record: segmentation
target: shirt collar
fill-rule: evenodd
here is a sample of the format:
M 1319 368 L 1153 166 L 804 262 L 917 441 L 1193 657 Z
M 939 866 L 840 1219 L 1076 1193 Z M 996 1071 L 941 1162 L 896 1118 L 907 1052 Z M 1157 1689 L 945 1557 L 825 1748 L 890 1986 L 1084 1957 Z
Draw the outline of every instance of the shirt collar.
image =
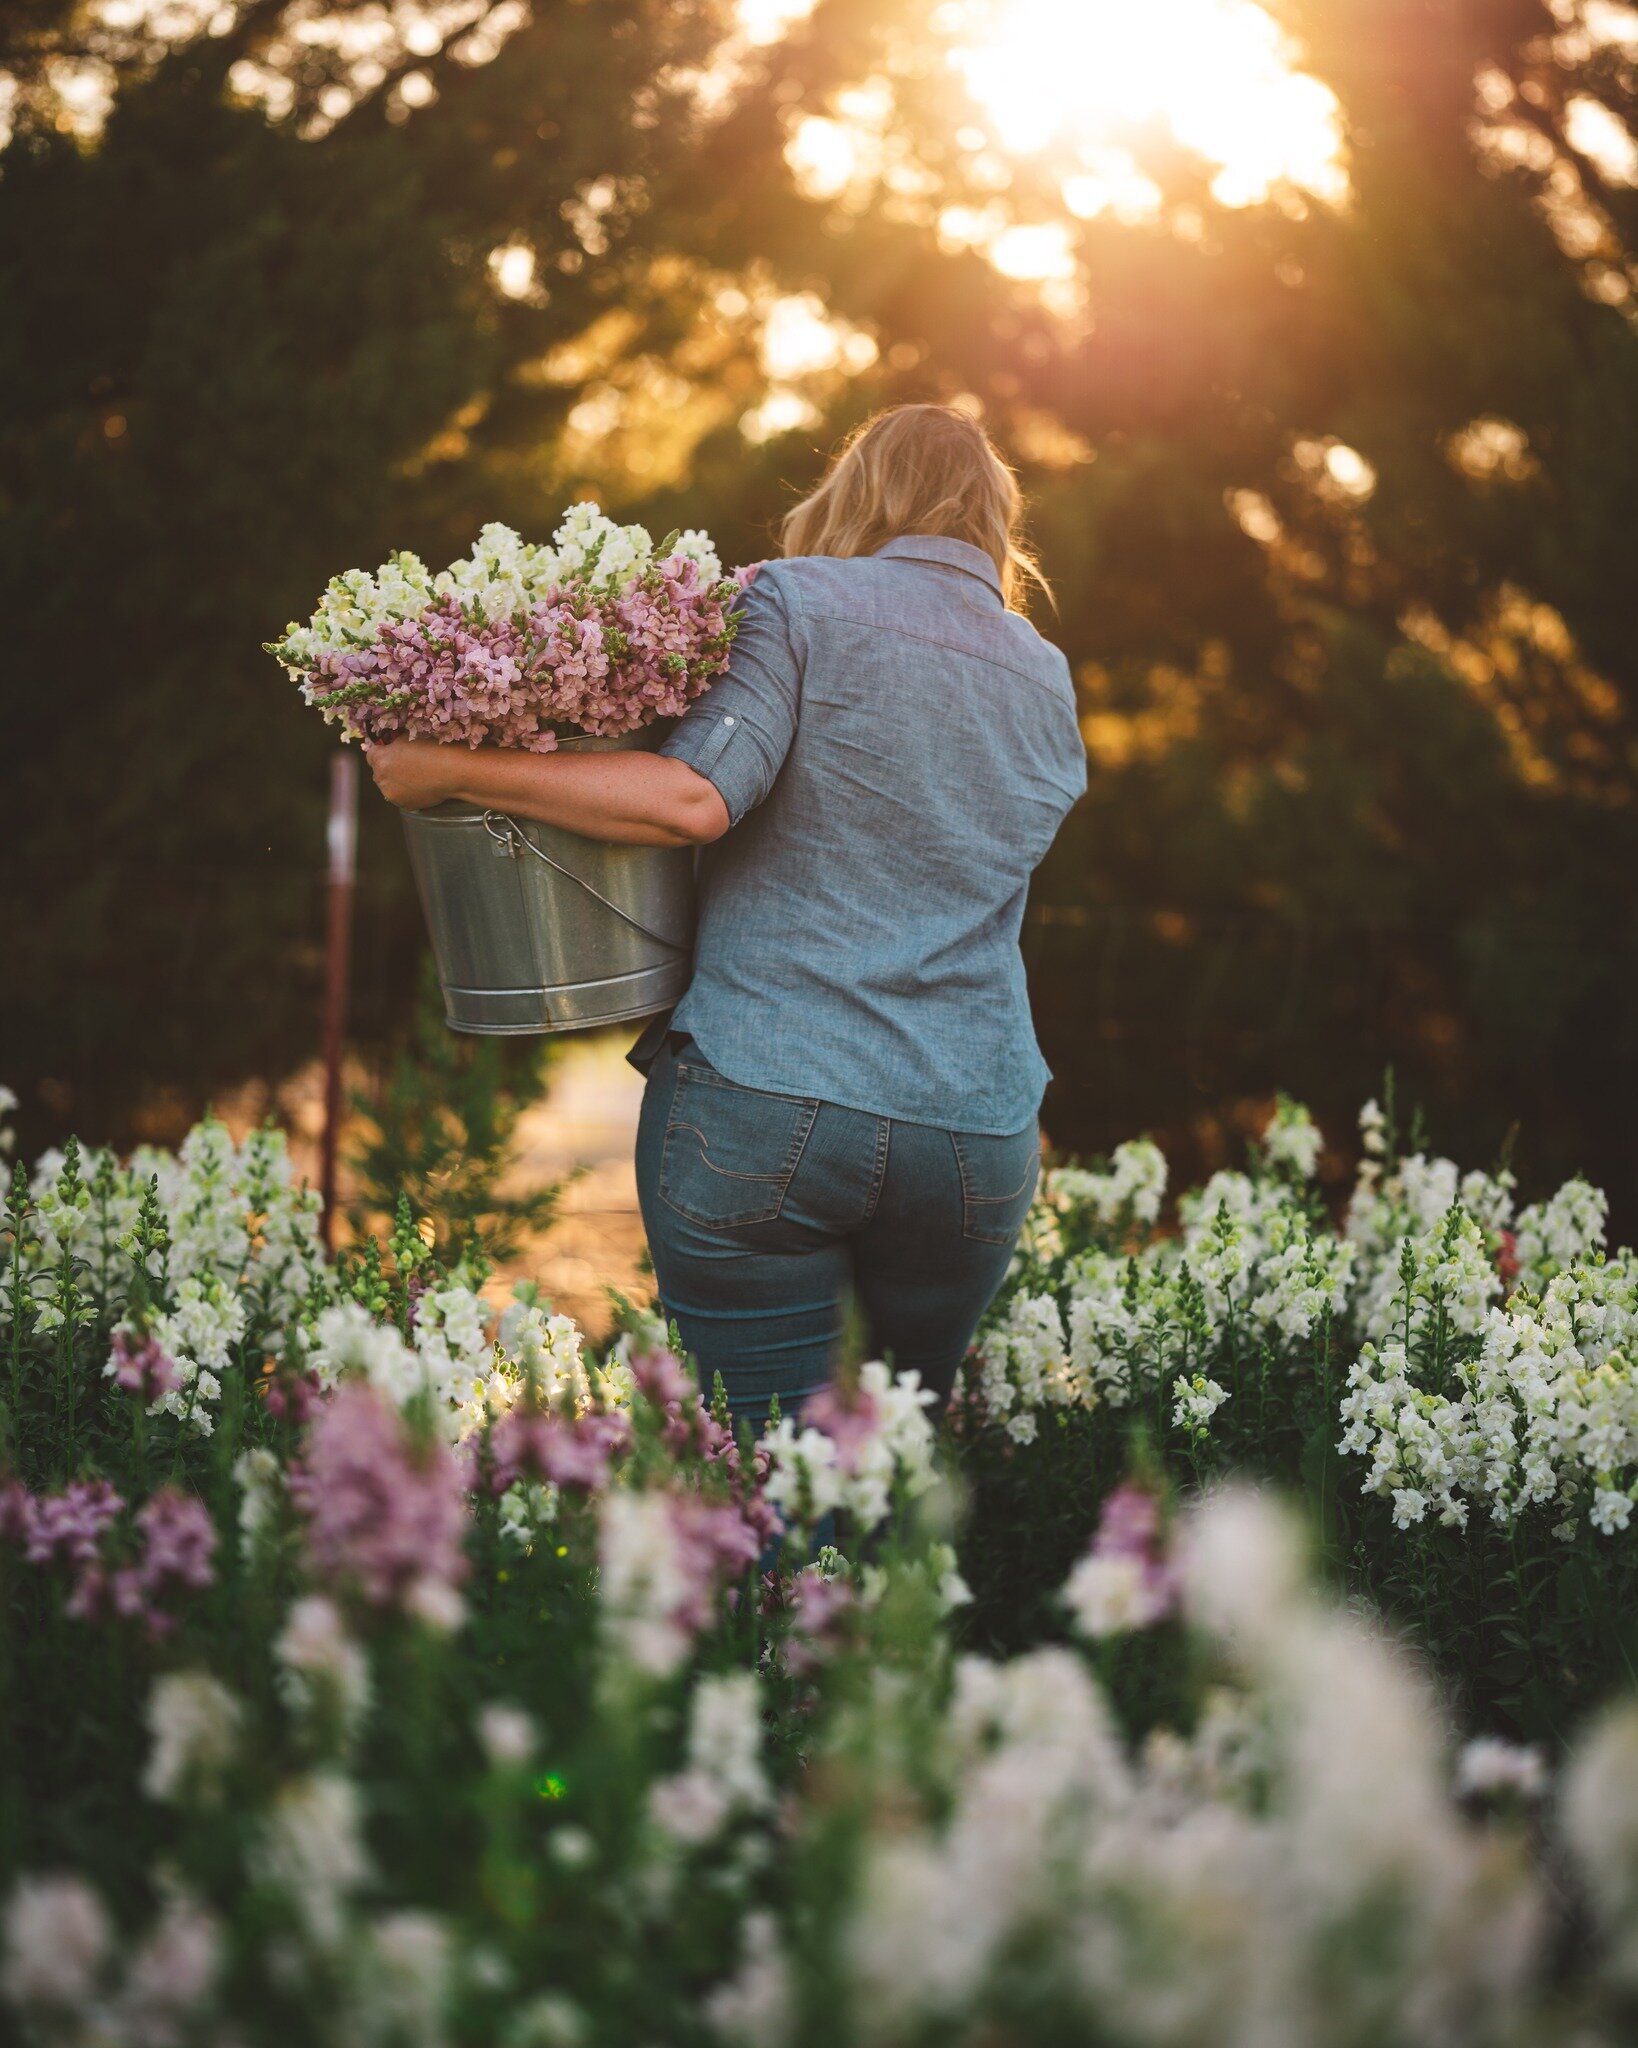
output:
M 993 559 L 985 550 L 964 541 L 942 536 L 900 535 L 874 551 L 876 556 L 930 562 L 956 569 L 983 581 L 999 596 L 1001 591 L 999 573 Z

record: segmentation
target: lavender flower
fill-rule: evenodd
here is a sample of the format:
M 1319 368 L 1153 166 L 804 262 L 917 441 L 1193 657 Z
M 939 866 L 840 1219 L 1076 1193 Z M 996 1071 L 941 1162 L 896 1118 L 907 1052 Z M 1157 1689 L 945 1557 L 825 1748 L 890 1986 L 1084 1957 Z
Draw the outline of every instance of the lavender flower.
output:
M 447 1598 L 467 1575 L 462 1545 L 467 1521 L 460 1470 L 452 1451 L 439 1441 L 416 1442 L 394 1407 L 367 1384 L 348 1381 L 321 1408 L 309 1430 L 303 1467 L 292 1479 L 292 1494 L 307 1517 L 307 1556 L 318 1579 L 349 1586 L 373 1606 L 428 1607 L 420 1595 L 434 1595 L 428 1611 L 450 1612 Z
M 1176 1572 L 1164 1551 L 1160 1503 L 1151 1493 L 1132 1485 L 1124 1485 L 1111 1494 L 1105 1503 L 1091 1547 L 1066 1582 L 1062 1595 L 1081 1634 L 1094 1639 L 1151 1626 L 1172 1611 L 1176 1600 Z
M 104 1376 L 114 1379 L 119 1388 L 147 1405 L 158 1402 L 180 1385 L 180 1374 L 175 1363 L 152 1337 L 144 1338 L 121 1328 L 114 1333 L 112 1353 L 104 1369 Z
M 26 1510 L 25 1556 L 34 1564 L 60 1563 L 83 1569 L 97 1565 L 102 1537 L 124 1506 L 124 1500 L 104 1479 L 72 1481 L 61 1493 L 32 1499 Z

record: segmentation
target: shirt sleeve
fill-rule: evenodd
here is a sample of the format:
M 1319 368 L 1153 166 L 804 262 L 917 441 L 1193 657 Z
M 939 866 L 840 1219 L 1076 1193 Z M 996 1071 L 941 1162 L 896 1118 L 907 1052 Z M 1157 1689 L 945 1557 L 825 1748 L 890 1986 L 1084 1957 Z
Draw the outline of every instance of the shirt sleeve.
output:
M 694 703 L 658 751 L 664 756 L 682 761 L 710 781 L 723 797 L 733 825 L 768 796 L 795 736 L 800 696 L 801 663 L 794 644 L 787 604 L 775 578 L 764 569 L 746 592 L 727 672 Z

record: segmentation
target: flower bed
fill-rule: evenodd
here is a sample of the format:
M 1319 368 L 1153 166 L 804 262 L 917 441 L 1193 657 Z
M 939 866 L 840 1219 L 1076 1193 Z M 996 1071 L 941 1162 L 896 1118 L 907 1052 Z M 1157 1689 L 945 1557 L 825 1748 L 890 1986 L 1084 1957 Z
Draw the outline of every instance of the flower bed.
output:
M 1047 1175 L 1011 1277 L 981 1337 L 957 1423 L 965 1467 L 979 1499 L 968 1558 L 987 1630 L 1009 1641 L 1040 1626 L 1028 1593 L 1043 1578 L 1041 1550 L 1063 1567 L 1083 1546 L 1101 1499 L 1135 1460 L 1179 1487 L 1239 1471 L 1304 1489 L 1330 1567 L 1414 1629 L 1476 1720 L 1546 1734 L 1632 1669 L 1628 1621 L 1638 1583 L 1630 1521 L 1638 1480 L 1638 1379 L 1631 1360 L 1638 1315 L 1638 1265 L 1630 1252 L 1606 1253 L 1603 1194 L 1579 1179 L 1522 1208 L 1510 1172 L 1463 1171 L 1451 1160 L 1403 1148 L 1377 1104 L 1362 1112 L 1362 1168 L 1340 1227 L 1327 1216 L 1313 1185 L 1322 1137 L 1302 1108 L 1285 1101 L 1243 1171 L 1221 1171 L 1164 1215 L 1166 1161 L 1145 1141 L 1122 1145 L 1102 1171 L 1063 1167 Z M 1021 1558 L 1008 1532 L 1022 1526 L 1035 1555 Z
M 1046 1484 L 1032 1560 L 1036 1639 L 1004 1658 L 959 1653 L 954 1632 L 974 1612 L 952 1542 L 956 1493 L 915 1382 L 877 1365 L 756 1442 L 734 1440 L 650 1320 L 638 1315 L 601 1357 L 525 1286 L 496 1313 L 479 1270 L 438 1265 L 406 1207 L 389 1240 L 329 1265 L 277 1137 L 203 1124 L 177 1155 L 65 1152 L 14 1178 L 1 1245 L 0 2011 L 34 2043 L 625 2044 L 1012 2041 L 1401 2043 L 1617 2040 L 1638 1928 L 1638 1709 L 1615 1708 L 1562 1765 L 1493 1738 L 1457 1748 L 1427 1680 L 1370 1624 L 1311 1588 L 1296 1527 L 1269 1499 L 1232 1489 L 1178 1511 L 1162 1478 L 1225 1461 L 1250 1404 L 1301 1470 L 1299 1401 L 1349 1400 L 1346 1367 L 1326 1390 L 1345 1317 L 1386 1316 L 1361 1388 L 1368 1431 L 1394 1323 L 1380 1266 L 1405 1166 L 1381 1174 L 1346 1240 L 1326 1238 L 1281 1134 L 1250 1176 L 1185 1212 L 1185 1238 L 1100 1281 L 1117 1243 L 1160 1215 L 1155 1156 L 1129 1151 L 1105 1174 L 1056 1184 L 961 1408 L 957 1451 L 986 1510 L 998 1485 Z M 1590 1274 L 1575 1197 L 1516 1225 L 1520 1282 L 1505 1313 L 1475 1258 L 1407 1261 L 1409 1370 L 1477 1374 L 1494 1313 L 1521 1318 L 1548 1263 Z M 1493 1487 L 1515 1525 L 1572 1512 L 1592 1570 L 1619 1560 L 1612 1463 L 1549 1502 Z M 1564 1967 L 1561 1890 L 1528 1851 L 1548 1811 L 1584 1891 L 1574 1968 Z M 1361 1466 L 1383 1520 L 1422 1468 L 1388 1464 L 1368 1434 Z M 1091 1467 L 1069 1565 L 1057 1570 L 1072 1438 Z M 1150 1420 L 1150 1483 L 1100 1486 L 1127 1461 L 1129 1413 Z M 963 1536 L 962 1566 L 989 1572 L 998 1555 L 982 1521 Z M 1476 1502 L 1487 1468 L 1452 1467 L 1451 1500 Z M 1473 1327 L 1438 1335 L 1460 1277 Z M 1224 1327 L 1261 1332 L 1243 1371 Z M 1419 1232 L 1469 1242 L 1444 1209 Z M 1438 1514 L 1395 1534 L 1431 1541 Z

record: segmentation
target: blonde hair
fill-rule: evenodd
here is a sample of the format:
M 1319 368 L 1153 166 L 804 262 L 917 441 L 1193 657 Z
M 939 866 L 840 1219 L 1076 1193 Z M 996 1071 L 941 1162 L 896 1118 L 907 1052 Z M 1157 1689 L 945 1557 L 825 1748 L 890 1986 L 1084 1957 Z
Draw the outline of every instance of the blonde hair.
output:
M 870 554 L 900 535 L 938 536 L 965 541 L 983 550 L 995 562 L 1005 603 L 1013 610 L 1025 610 L 1025 586 L 1032 582 L 1050 598 L 1050 588 L 1022 538 L 1023 496 L 1015 475 L 976 420 L 953 407 L 923 403 L 892 407 L 865 421 L 845 439 L 818 486 L 786 515 L 779 531 L 784 554 L 850 558 Z

